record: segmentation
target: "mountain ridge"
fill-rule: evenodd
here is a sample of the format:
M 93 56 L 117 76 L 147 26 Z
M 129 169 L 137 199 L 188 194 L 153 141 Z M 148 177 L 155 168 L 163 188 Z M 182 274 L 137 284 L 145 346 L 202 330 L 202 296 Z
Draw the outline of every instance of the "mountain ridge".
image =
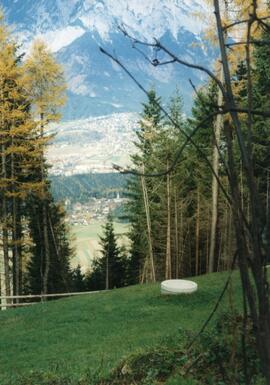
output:
M 182 56 L 208 65 L 211 61 L 211 54 L 205 52 L 205 48 L 202 39 L 202 22 L 194 16 L 195 12 L 204 12 L 204 7 L 197 1 L 164 0 L 157 2 L 153 0 L 128 0 L 102 0 L 41 0 L 37 2 L 33 0 L 1 0 L 8 23 L 13 25 L 14 32 L 26 51 L 28 51 L 33 38 L 43 38 L 48 44 L 59 62 L 63 64 L 68 86 L 68 103 L 63 112 L 65 120 L 84 118 L 119 112 L 138 112 L 143 98 L 141 93 L 127 76 L 113 63 L 100 52 L 97 47 L 101 46 L 110 51 L 115 51 L 123 63 L 127 65 L 137 79 L 148 88 L 154 85 L 158 93 L 165 97 L 171 94 L 177 83 L 185 100 L 186 111 L 190 111 L 191 101 L 191 90 L 187 79 L 191 78 L 196 85 L 202 82 L 201 75 L 185 68 L 177 66 L 167 66 L 163 68 L 155 68 L 131 47 L 130 41 L 116 28 L 123 23 L 135 37 L 150 40 L 155 37 L 165 42 L 168 47 Z M 147 55 L 152 55 L 151 50 L 146 50 Z
M 22 44 L 22 50 L 27 54 L 34 38 L 43 38 L 57 59 L 63 66 L 67 83 L 67 103 L 62 111 L 62 121 L 57 127 L 58 134 L 48 152 L 48 160 L 53 165 L 49 173 L 67 175 L 79 173 L 111 171 L 111 162 L 126 166 L 129 162 L 129 155 L 133 150 L 132 143 L 138 114 L 141 110 L 141 104 L 147 98 L 122 69 L 100 52 L 99 47 L 116 54 L 119 59 L 146 89 L 154 87 L 165 105 L 177 87 L 183 97 L 184 113 L 189 114 L 192 103 L 193 91 L 189 83 L 190 78 L 197 87 L 204 81 L 205 77 L 202 73 L 180 65 L 152 66 L 139 52 L 132 48 L 131 42 L 117 27 L 123 24 L 132 35 L 143 40 L 150 40 L 155 37 L 184 60 L 198 64 L 210 66 L 215 56 L 214 50 L 203 41 L 203 23 L 193 15 L 197 12 L 205 12 L 201 2 L 193 0 L 127 0 L 0 0 L 7 20 L 13 31 L 16 40 Z M 144 54 L 153 59 L 155 54 L 151 48 L 144 46 Z M 78 147 L 78 126 L 82 127 L 80 135 L 82 142 L 82 148 Z M 99 149 L 105 156 L 101 156 L 95 150 Z M 102 117 L 100 121 L 90 121 L 98 117 Z M 111 131 L 106 131 L 106 127 L 111 127 Z

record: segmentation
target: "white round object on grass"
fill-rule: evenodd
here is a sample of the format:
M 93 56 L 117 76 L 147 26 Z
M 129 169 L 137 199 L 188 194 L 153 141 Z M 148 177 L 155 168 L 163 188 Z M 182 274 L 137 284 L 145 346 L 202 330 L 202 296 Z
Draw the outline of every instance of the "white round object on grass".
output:
M 161 285 L 161 294 L 167 294 L 171 295 L 180 294 L 187 294 L 195 292 L 198 288 L 198 284 L 192 281 L 180 279 L 170 279 L 172 280 L 167 280 L 162 282 Z

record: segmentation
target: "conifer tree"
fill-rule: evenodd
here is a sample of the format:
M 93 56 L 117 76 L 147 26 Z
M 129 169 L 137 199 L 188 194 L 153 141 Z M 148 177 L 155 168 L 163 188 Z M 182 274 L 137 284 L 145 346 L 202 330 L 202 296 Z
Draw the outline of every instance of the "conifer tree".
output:
M 252 148 L 254 160 L 254 171 L 263 209 L 266 214 L 263 219 L 264 234 L 263 235 L 265 244 L 270 250 L 270 242 L 269 238 L 270 230 L 270 125 L 269 121 L 261 117 L 254 117 L 253 138 L 253 148 Z M 270 70 L 269 59 L 270 49 L 269 45 L 256 47 L 254 54 L 255 60 L 254 58 L 253 76 L 254 80 L 253 99 L 254 107 L 268 111 L 270 108 Z M 264 41 L 269 41 L 270 37 L 269 27 L 262 34 L 261 39 Z M 268 254 L 267 261 L 269 264 L 270 258 Z
M 33 45 L 31 53 L 27 59 L 24 67 L 25 73 L 25 78 L 32 107 L 32 113 L 38 123 L 41 138 L 46 142 L 48 138 L 44 130 L 50 122 L 58 121 L 60 117 L 59 108 L 64 104 L 64 95 L 65 85 L 62 68 L 57 64 L 52 55 L 48 50 L 44 43 L 40 41 L 36 41 Z M 42 193 L 37 197 L 37 202 L 41 207 L 41 214 L 42 222 L 37 225 L 41 230 L 39 234 L 41 238 L 39 243 L 40 247 L 42 264 L 41 265 L 42 291 L 45 295 L 48 291 L 49 275 L 52 266 L 51 261 L 52 257 L 50 249 L 49 238 L 49 223 L 51 215 L 50 210 L 52 198 L 49 192 L 49 185 L 47 181 L 47 169 L 43 152 L 40 158 L 40 169 L 39 178 L 43 185 Z
M 12 280 L 13 292 L 17 295 L 21 294 L 22 288 L 22 267 L 23 235 L 22 220 L 25 216 L 24 211 L 25 200 L 31 190 L 39 189 L 39 184 L 27 183 L 27 177 L 29 168 L 37 159 L 40 155 L 40 147 L 37 140 L 36 124 L 31 117 L 29 110 L 30 106 L 25 89 L 25 84 L 20 59 L 17 55 L 17 50 L 15 44 L 10 37 L 4 24 L 3 16 L 0 16 L 0 49 L 1 53 L 0 62 L 0 87 L 1 91 L 0 104 L 1 125 L 0 129 L 1 149 L 1 167 L 2 175 L 0 189 L 1 187 L 1 196 L 2 210 L 1 215 L 3 242 L 3 251 L 5 271 L 5 286 L 7 295 L 11 294 L 11 288 L 10 276 L 14 277 Z M 9 270 L 12 264 L 12 271 Z
M 154 281 L 156 279 L 155 252 L 154 248 L 159 246 L 153 242 L 153 226 L 151 214 L 151 205 L 159 205 L 160 197 L 154 192 L 153 187 L 156 181 L 152 179 L 143 177 L 131 177 L 128 183 L 128 190 L 129 202 L 127 205 L 127 215 L 131 224 L 130 238 L 131 240 L 131 254 L 129 264 L 129 277 L 133 277 L 130 282 Z M 162 116 L 161 111 L 159 106 L 161 101 L 153 89 L 148 92 L 148 98 L 147 102 L 143 104 L 143 111 L 141 119 L 139 122 L 140 127 L 137 133 L 138 140 L 135 144 L 138 150 L 136 154 L 132 156 L 133 165 L 137 171 L 145 173 L 153 171 L 156 167 L 154 162 L 155 144 L 156 139 L 161 126 Z M 154 225 L 159 221 L 154 218 Z
M 164 277 L 168 279 L 179 277 L 180 259 L 180 249 L 179 222 L 179 209 L 182 205 L 182 192 L 183 188 L 182 184 L 184 163 L 180 162 L 164 179 L 161 188 L 160 195 L 164 197 L 162 204 L 164 212 L 164 228 L 163 232 L 167 234 L 165 239 L 164 248 L 166 243 L 165 259 L 164 264 L 165 264 Z M 175 93 L 171 98 L 168 107 L 169 112 L 175 124 L 173 126 L 170 121 L 166 122 L 165 126 L 159 137 L 159 147 L 157 157 L 159 161 L 159 169 L 168 170 L 175 158 L 177 150 L 181 146 L 182 140 L 181 130 L 186 130 L 186 126 L 182 113 L 183 104 L 178 88 Z
M 192 194 L 192 202 L 190 208 L 190 212 L 195 217 L 192 221 L 192 236 L 195 240 L 195 248 L 191 248 L 191 252 L 194 256 L 194 260 L 190 262 L 193 265 L 192 272 L 196 274 L 209 270 L 209 253 L 213 258 L 213 265 L 217 266 L 217 258 L 214 258 L 213 252 L 218 250 L 216 240 L 218 236 L 215 225 L 211 232 L 211 224 L 210 217 L 217 219 L 216 218 L 210 206 L 212 200 L 210 187 L 212 175 L 210 169 L 205 163 L 202 157 L 194 147 L 191 147 L 188 152 L 189 159 L 191 160 L 192 167 L 194 171 L 190 176 L 189 187 Z M 206 117 L 212 113 L 216 99 L 217 91 L 215 86 L 211 82 L 202 87 L 195 98 L 192 110 L 192 116 L 189 122 L 191 128 L 193 128 Z M 214 131 L 215 123 L 214 119 L 210 119 L 207 123 L 201 127 L 199 131 L 195 134 L 193 138 L 195 142 L 212 163 L 214 162 L 213 157 L 217 155 L 214 150 L 216 143 Z M 204 223 L 203 227 L 201 221 L 203 217 L 209 217 Z M 215 245 L 215 250 L 210 251 L 213 242 Z M 216 201 L 215 210 L 218 205 Z M 211 240 L 211 233 L 214 234 Z
M 81 267 L 79 264 L 71 273 L 71 281 L 72 291 L 77 292 L 81 292 L 85 291 L 86 287 L 85 276 L 82 272 Z
M 47 292 L 52 293 L 66 292 L 70 291 L 72 285 L 71 281 L 70 260 L 73 255 L 73 251 L 69 244 L 69 233 L 65 219 L 65 212 L 61 205 L 55 203 L 51 198 L 47 207 L 49 252 L 51 256 L 49 270 Z M 28 206 L 30 222 L 29 224 L 30 230 L 30 234 L 33 241 L 32 246 L 30 250 L 32 255 L 27 267 L 28 273 L 28 282 L 30 294 L 40 294 L 43 290 L 43 283 L 41 273 L 44 269 L 45 262 L 43 251 L 44 247 L 43 243 L 43 239 L 41 235 L 42 231 L 42 204 L 33 196 Z
M 113 223 L 113 218 L 110 213 L 107 218 L 107 221 L 103 228 L 103 233 L 100 237 L 100 241 L 101 249 L 102 256 L 94 260 L 91 273 L 90 272 L 87 278 L 87 288 L 90 290 L 99 290 L 106 289 L 106 290 L 124 286 L 126 281 L 126 256 L 122 254 L 117 244 L 117 240 L 115 235 Z

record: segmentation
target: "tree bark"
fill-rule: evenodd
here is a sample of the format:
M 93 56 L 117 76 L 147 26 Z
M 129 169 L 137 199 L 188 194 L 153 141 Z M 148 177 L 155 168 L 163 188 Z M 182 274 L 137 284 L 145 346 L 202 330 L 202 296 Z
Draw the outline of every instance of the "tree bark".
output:
M 196 235 L 195 240 L 196 238 L 195 245 L 195 275 L 199 275 L 199 263 L 200 265 L 199 256 L 200 232 L 200 195 L 199 186 L 197 189 L 197 203 L 196 222 L 196 226 L 195 233 Z
M 244 294 L 247 299 L 254 328 L 258 352 L 263 372 L 268 385 L 270 385 L 270 323 L 269 286 L 265 269 L 265 257 L 263 254 L 263 246 L 261 222 L 260 221 L 262 214 L 259 197 L 254 179 L 252 152 L 248 150 L 243 137 L 242 127 L 240 122 L 232 89 L 231 78 L 221 20 L 219 4 L 219 0 L 213 0 L 214 5 L 219 44 L 222 60 L 226 88 L 225 101 L 229 109 L 236 134 L 242 161 L 249 194 L 250 208 L 250 222 L 248 226 L 246 224 L 246 219 L 241 208 L 241 198 L 239 192 L 239 185 L 235 172 L 235 167 L 232 163 L 230 166 L 230 185 L 232 193 L 232 204 L 239 260 L 239 264 L 243 290 Z M 251 120 L 250 99 L 253 96 L 248 91 L 249 113 L 249 133 L 251 132 L 252 118 Z M 229 161 L 232 162 L 233 156 L 232 145 L 228 141 L 228 151 Z M 252 276 L 254 280 L 254 288 L 252 287 L 249 275 L 249 267 L 251 268 Z M 250 92 L 250 85 L 251 79 L 248 77 L 248 87 Z M 270 252 L 268 248 L 265 254 L 269 255 Z M 249 65 L 249 58 L 247 54 L 247 65 Z M 226 136 L 231 141 L 230 134 Z
M 21 234 L 18 221 L 19 220 L 18 211 L 18 199 L 15 195 L 16 191 L 15 186 L 15 177 L 16 179 L 15 170 L 15 164 L 14 153 L 11 153 L 11 164 L 10 166 L 11 170 L 12 192 L 13 193 L 12 200 L 12 253 L 13 275 L 13 295 L 21 295 L 21 255 L 19 245 L 21 241 Z M 20 299 L 15 299 L 15 302 L 18 303 Z M 14 144 L 12 137 L 12 145 Z
M 4 269 L 3 274 L 4 272 L 4 283 L 2 286 L 2 294 L 7 296 L 11 296 L 10 275 L 9 256 L 8 233 L 8 228 L 7 230 L 8 221 L 7 199 L 5 195 L 5 190 L 2 193 L 2 226 L 3 248 L 3 257 Z M 7 178 L 6 163 L 6 148 L 5 143 L 2 143 L 2 176 L 5 180 Z M 9 300 L 6 301 L 9 303 Z
M 147 227 L 147 236 L 148 242 L 149 256 L 148 256 L 150 264 L 150 279 L 153 283 L 154 282 L 156 281 L 155 272 L 154 260 L 152 242 L 151 217 L 150 219 L 150 217 L 149 202 L 147 188 L 145 183 L 145 179 L 142 175 L 141 179 L 141 183 L 142 187 L 144 204 L 145 208 Z M 148 263 L 145 264 L 146 268 L 148 267 Z M 143 167 L 143 171 L 144 173 L 144 169 Z
M 172 271 L 171 250 L 171 198 L 170 179 L 170 175 L 168 172 L 167 177 L 167 183 L 166 181 L 167 189 L 167 227 L 166 248 L 166 261 L 165 278 L 167 279 L 171 279 L 172 277 Z M 168 160 L 167 162 L 167 171 L 169 167 L 169 165 Z
M 209 272 L 213 272 L 215 268 L 215 256 L 216 236 L 217 232 L 218 210 L 218 199 L 219 187 L 217 178 L 219 175 L 219 151 L 221 132 L 223 128 L 223 115 L 219 114 L 216 119 L 214 130 L 213 152 L 212 159 L 212 166 L 214 171 L 216 175 L 212 175 L 212 213 L 211 224 L 210 239 L 209 262 Z M 222 91 L 218 88 L 218 105 L 223 105 L 223 98 Z M 220 77 L 219 79 L 222 84 L 224 80 L 223 77 L 223 71 L 221 67 L 220 72 Z
M 44 157 L 44 153 L 42 150 L 41 157 L 41 171 L 42 193 L 42 221 L 44 249 L 44 267 L 42 267 L 43 276 L 42 277 L 43 284 L 42 287 L 42 293 L 47 295 L 48 291 L 48 282 L 50 266 L 50 250 L 49 246 L 48 225 L 48 205 L 46 197 L 46 192 L 47 194 L 45 183 Z M 44 115 L 42 112 L 40 116 L 41 126 L 41 137 L 44 138 Z
M 109 290 L 109 263 L 108 252 L 107 250 L 106 257 L 106 276 L 105 289 L 108 290 Z
M 175 222 L 174 220 L 175 230 L 175 278 L 179 278 L 179 262 L 180 264 L 179 255 L 179 242 L 178 223 L 178 208 L 177 201 L 176 190 L 175 188 L 174 199 L 174 216 Z
M 17 206 L 17 201 L 15 197 L 13 197 L 12 200 L 12 243 L 13 275 L 13 294 L 16 295 L 20 295 L 20 286 L 21 280 L 20 278 L 21 274 L 20 269 L 21 265 L 20 260 L 20 256 L 18 244 L 21 240 L 19 237 L 18 231 Z M 16 299 L 16 303 L 20 302 L 18 301 L 20 300 Z

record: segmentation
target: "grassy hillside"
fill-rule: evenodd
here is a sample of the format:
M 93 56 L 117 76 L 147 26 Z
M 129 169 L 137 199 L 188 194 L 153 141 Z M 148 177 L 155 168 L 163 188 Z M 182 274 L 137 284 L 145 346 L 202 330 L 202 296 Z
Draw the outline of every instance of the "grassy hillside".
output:
M 23 374 L 27 374 L 33 370 L 51 371 L 77 378 L 87 371 L 94 372 L 100 369 L 102 375 L 106 375 L 119 361 L 126 354 L 154 346 L 166 337 L 176 335 L 181 327 L 196 332 L 200 327 L 216 300 L 227 277 L 226 273 L 216 273 L 199 277 L 195 279 L 199 286 L 198 292 L 191 295 L 175 296 L 160 296 L 159 284 L 116 289 L 110 292 L 95 294 L 73 298 L 69 298 L 36 305 L 27 308 L 13 309 L 0 312 L 1 333 L 0 342 L 0 384 L 16 383 L 15 378 Z M 233 280 L 234 304 L 238 307 L 241 296 L 237 272 Z M 226 311 L 229 305 L 229 297 L 227 293 L 219 311 Z

